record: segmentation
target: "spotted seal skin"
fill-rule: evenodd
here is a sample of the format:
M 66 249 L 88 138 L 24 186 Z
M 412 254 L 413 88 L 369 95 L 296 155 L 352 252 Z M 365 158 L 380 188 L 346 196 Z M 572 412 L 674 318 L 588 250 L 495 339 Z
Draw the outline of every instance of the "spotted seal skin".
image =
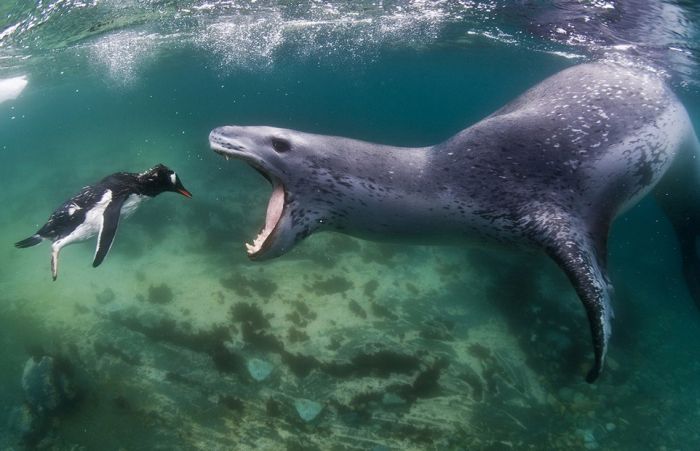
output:
M 611 63 L 598 62 L 575 66 L 550 77 L 488 117 L 439 144 L 421 148 L 394 147 L 338 137 L 317 135 L 273 127 L 224 126 L 214 129 L 209 135 L 211 149 L 228 158 L 242 159 L 267 177 L 273 186 L 263 230 L 248 248 L 250 258 L 260 260 L 282 255 L 311 233 L 321 230 L 334 230 L 367 239 L 452 244 L 474 241 L 492 241 L 544 250 L 566 272 L 583 304 L 590 322 L 595 358 L 586 380 L 593 383 L 602 371 L 611 330 L 611 287 L 606 268 L 607 238 L 612 219 L 653 189 L 675 160 L 687 159 L 694 165 L 680 165 L 699 179 L 696 158 L 697 140 L 684 107 L 656 74 Z M 662 199 L 677 191 L 676 175 L 656 195 Z M 683 217 L 684 207 L 665 207 L 675 226 Z M 669 205 L 683 205 L 677 195 Z M 697 233 L 691 230 L 685 234 L 693 239 Z

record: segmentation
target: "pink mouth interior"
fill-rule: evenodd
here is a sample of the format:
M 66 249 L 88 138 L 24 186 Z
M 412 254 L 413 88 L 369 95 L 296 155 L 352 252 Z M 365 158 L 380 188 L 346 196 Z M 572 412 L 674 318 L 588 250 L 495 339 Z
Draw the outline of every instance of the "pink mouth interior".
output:
M 262 230 L 254 240 L 252 244 L 246 243 L 246 246 L 248 255 L 252 255 L 260 251 L 263 246 L 274 230 L 282 215 L 284 206 L 284 189 L 281 183 L 274 183 L 273 191 L 268 204 L 266 213 L 265 224 Z

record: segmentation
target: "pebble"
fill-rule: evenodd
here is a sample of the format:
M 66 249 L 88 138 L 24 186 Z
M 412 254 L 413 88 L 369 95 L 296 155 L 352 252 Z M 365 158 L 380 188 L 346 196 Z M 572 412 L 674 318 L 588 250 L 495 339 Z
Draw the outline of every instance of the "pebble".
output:
M 273 369 L 273 365 L 269 362 L 257 358 L 253 358 L 247 361 L 247 368 L 249 373 L 253 379 L 259 382 L 264 381 L 271 373 Z
M 594 450 L 599 448 L 599 444 L 597 442 L 593 432 L 591 429 L 586 429 L 584 430 L 580 429 L 576 431 L 583 437 L 584 443 L 584 448 L 590 450 Z
M 322 412 L 323 406 L 319 403 L 311 400 L 305 399 L 295 399 L 294 406 L 300 418 L 306 422 L 311 422 Z

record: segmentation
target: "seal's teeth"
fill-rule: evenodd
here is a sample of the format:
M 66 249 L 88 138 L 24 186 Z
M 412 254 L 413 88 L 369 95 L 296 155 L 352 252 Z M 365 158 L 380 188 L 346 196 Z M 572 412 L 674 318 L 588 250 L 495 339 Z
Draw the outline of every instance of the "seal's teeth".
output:
M 249 254 L 253 253 L 255 251 L 255 247 L 252 245 L 248 243 L 245 243 L 246 248 Z

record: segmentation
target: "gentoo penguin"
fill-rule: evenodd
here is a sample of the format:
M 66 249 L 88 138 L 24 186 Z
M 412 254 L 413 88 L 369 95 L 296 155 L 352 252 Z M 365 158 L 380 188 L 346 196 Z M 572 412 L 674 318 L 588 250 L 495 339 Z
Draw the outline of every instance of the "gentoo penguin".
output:
M 154 197 L 166 191 L 177 192 L 189 198 L 193 196 L 185 189 L 176 173 L 161 163 L 141 173 L 132 173 L 120 172 L 109 175 L 95 184 L 86 186 L 77 194 L 65 202 L 51 214 L 47 222 L 33 235 L 14 244 L 19 248 L 27 248 L 38 244 L 44 239 L 52 240 L 51 267 L 53 280 L 57 280 L 58 268 L 58 259 L 61 248 L 72 243 L 86 240 L 98 233 L 97 245 L 93 262 L 93 267 L 99 266 L 110 249 L 118 226 L 120 216 L 127 217 L 135 211 L 141 201 Z

